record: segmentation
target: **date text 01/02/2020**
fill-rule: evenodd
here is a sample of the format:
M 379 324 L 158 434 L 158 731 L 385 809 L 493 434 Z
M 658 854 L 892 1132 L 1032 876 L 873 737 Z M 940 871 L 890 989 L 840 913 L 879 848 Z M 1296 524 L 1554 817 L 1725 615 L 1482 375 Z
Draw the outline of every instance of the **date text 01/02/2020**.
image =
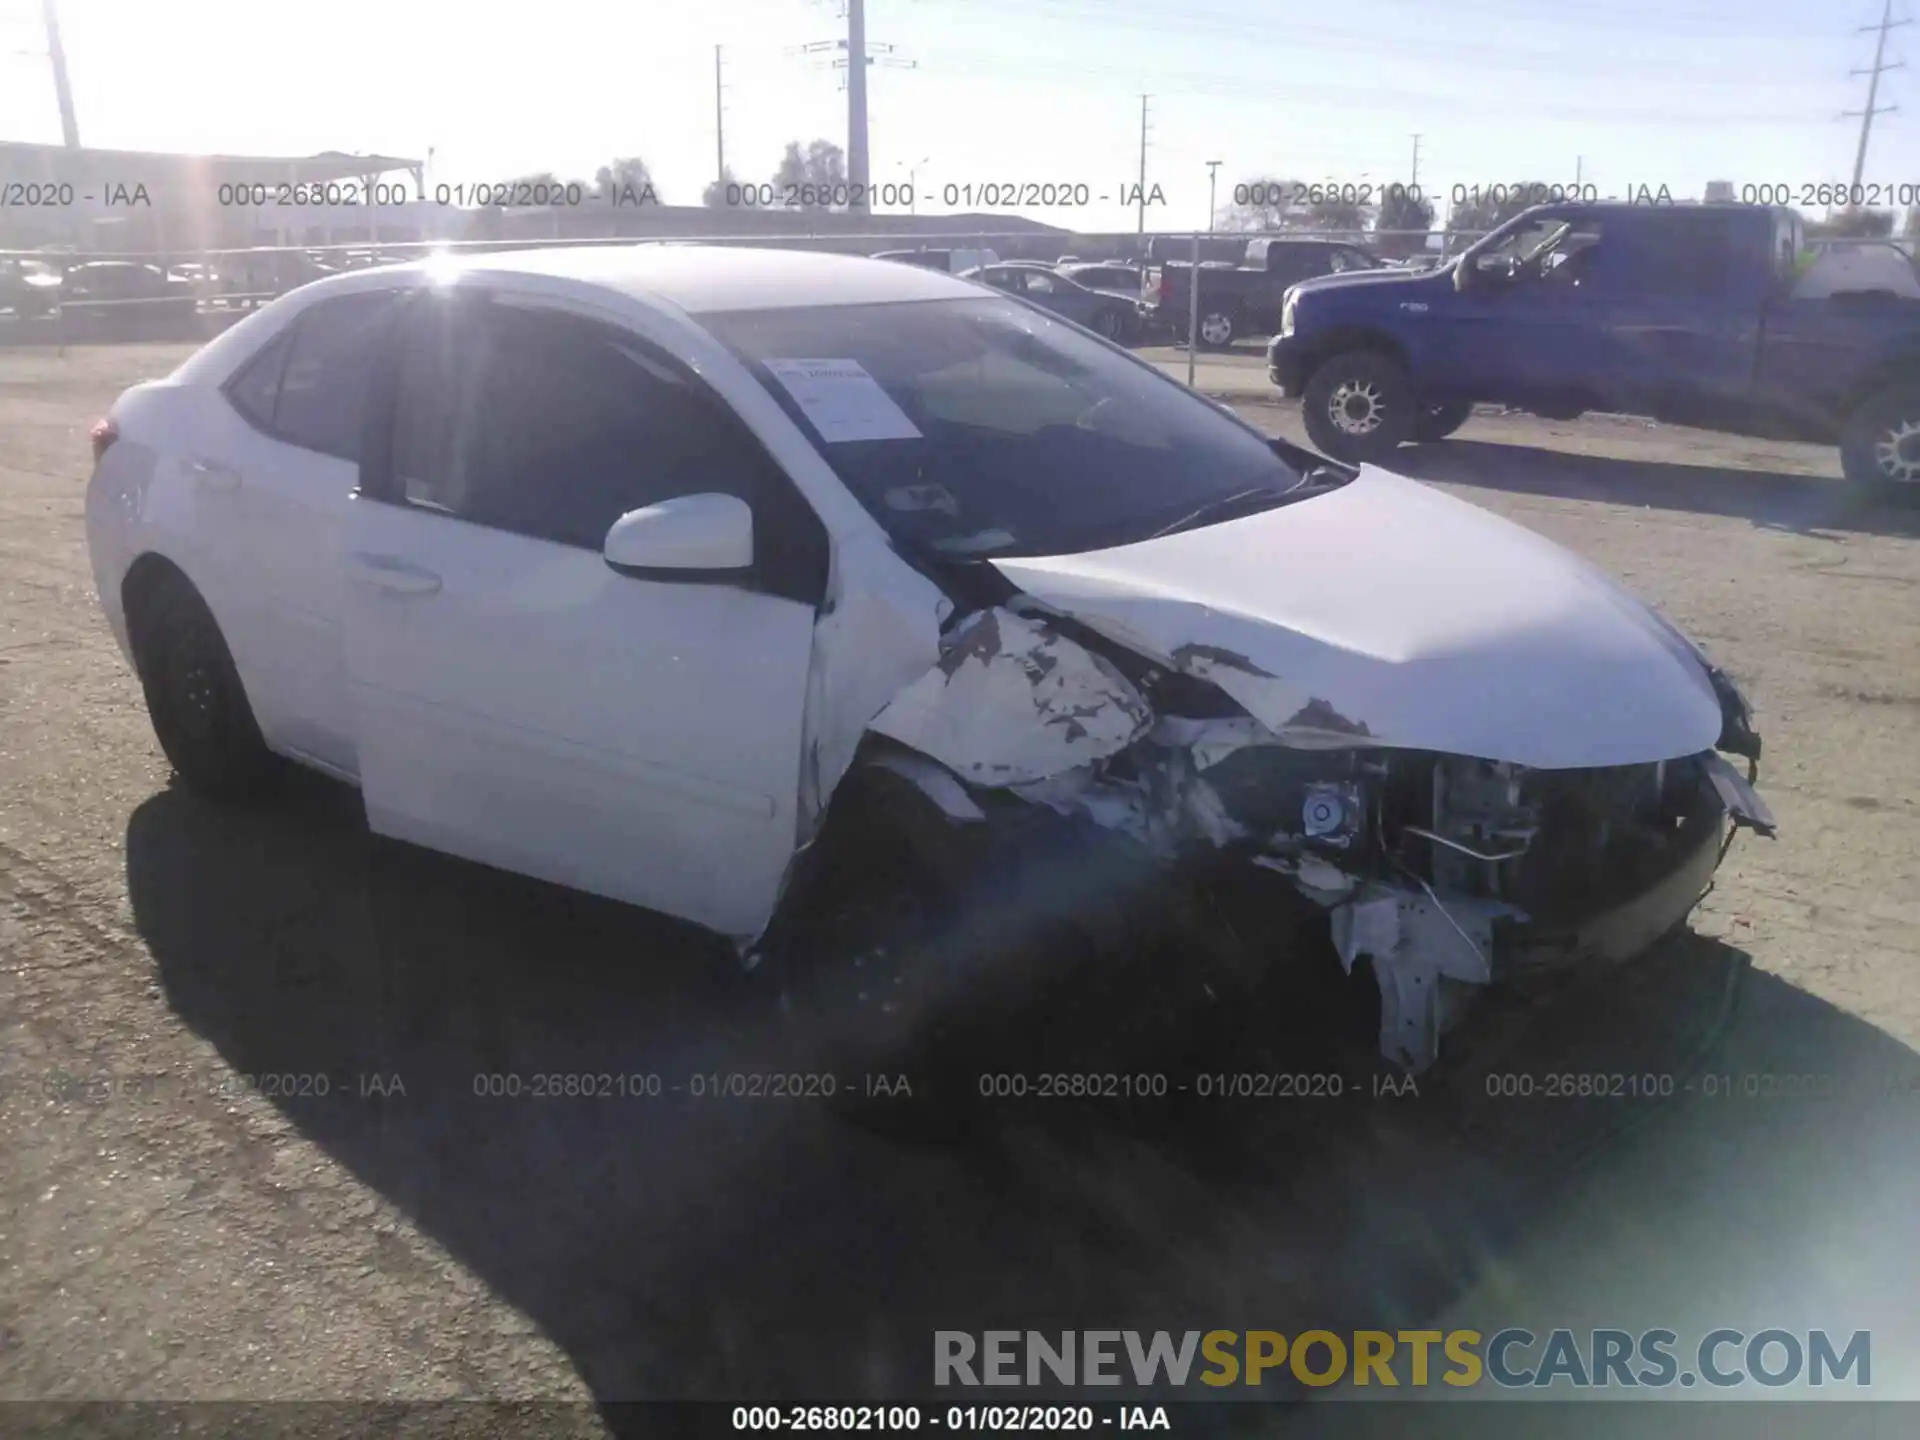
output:
M 957 1405 L 940 1408 L 886 1404 L 740 1405 L 731 1408 L 732 1431 L 859 1432 L 913 1433 L 924 1429 L 960 1432 L 1090 1432 L 1101 1429 L 1170 1431 L 1174 1428 L 1166 1406 L 1133 1404 Z

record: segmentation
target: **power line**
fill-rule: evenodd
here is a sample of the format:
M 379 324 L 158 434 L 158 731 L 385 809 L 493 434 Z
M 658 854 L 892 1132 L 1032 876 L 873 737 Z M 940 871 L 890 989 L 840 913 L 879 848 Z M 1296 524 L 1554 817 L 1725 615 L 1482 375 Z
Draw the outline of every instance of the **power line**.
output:
M 1908 20 L 1893 21 L 1891 14 L 1891 0 L 1883 0 L 1883 14 L 1877 26 L 1860 27 L 1860 32 L 1877 31 L 1874 61 L 1871 69 L 1851 71 L 1853 75 L 1866 74 L 1870 77 L 1865 109 L 1855 112 L 1844 112 L 1843 118 L 1858 115 L 1862 121 L 1851 185 L 1857 188 L 1861 184 L 1872 121 L 1876 114 L 1896 111 L 1898 106 L 1875 107 L 1880 74 L 1885 70 L 1903 67 L 1904 62 L 1885 62 L 1884 57 L 1888 30 L 1912 23 Z

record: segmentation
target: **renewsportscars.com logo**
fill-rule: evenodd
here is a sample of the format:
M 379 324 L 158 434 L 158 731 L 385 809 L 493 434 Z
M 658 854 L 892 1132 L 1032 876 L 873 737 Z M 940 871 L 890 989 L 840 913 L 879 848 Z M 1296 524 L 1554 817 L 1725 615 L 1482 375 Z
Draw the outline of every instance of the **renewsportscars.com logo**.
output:
M 1871 1332 L 1855 1330 L 1840 1344 L 1826 1331 L 1712 1329 L 1689 1347 L 1671 1330 L 1557 1329 L 1541 1336 L 1517 1327 L 1486 1334 L 1472 1330 L 1307 1330 L 1291 1336 L 1275 1331 L 1144 1332 L 1115 1330 L 1047 1333 L 1030 1331 L 934 1332 L 934 1380 L 939 1387 L 1102 1386 L 1253 1386 L 1290 1380 L 1304 1385 L 1500 1387 L 1708 1387 L 1871 1384 Z

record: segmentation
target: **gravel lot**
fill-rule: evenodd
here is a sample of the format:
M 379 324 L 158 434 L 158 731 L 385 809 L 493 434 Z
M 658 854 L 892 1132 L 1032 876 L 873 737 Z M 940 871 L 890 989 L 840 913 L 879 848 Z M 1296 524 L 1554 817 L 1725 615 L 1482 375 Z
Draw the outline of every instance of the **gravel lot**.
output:
M 1173 1118 L 1034 1103 L 952 1143 L 907 1145 L 851 1129 L 802 1101 L 478 1098 L 475 1074 L 751 1071 L 755 1015 L 708 946 L 665 921 L 368 838 L 353 795 L 316 780 L 267 810 L 221 812 L 171 788 L 133 682 L 99 618 L 84 548 L 85 427 L 126 384 L 171 368 L 177 346 L 0 352 L 0 1235 L 0 1399 L 833 1398 L 924 1389 L 934 1329 L 1583 1325 L 1872 1328 L 1875 1394 L 1920 1398 L 1920 1326 L 1911 1307 L 1920 1225 L 1920 506 L 1863 509 L 1846 501 L 1829 452 L 1674 431 L 1623 419 L 1475 418 L 1454 441 L 1402 454 L 1399 467 L 1569 544 L 1653 599 L 1728 665 L 1757 701 L 1780 840 L 1739 842 L 1688 936 L 1520 1024 L 1493 1024 L 1477 1066 L 1418 1098 L 1248 1103 Z M 1671 1102 L 1488 1100 L 1481 1071 L 1673 1072 Z M 1257 1057 L 1288 1031 L 1283 1015 L 1237 1016 L 1231 1053 Z M 1297 412 L 1245 392 L 1232 397 L 1256 421 L 1300 439 Z M 238 1076 L 318 1076 L 327 1095 L 256 1094 Z M 1348 1062 L 1347 1051 L 1306 1045 L 1292 1069 Z

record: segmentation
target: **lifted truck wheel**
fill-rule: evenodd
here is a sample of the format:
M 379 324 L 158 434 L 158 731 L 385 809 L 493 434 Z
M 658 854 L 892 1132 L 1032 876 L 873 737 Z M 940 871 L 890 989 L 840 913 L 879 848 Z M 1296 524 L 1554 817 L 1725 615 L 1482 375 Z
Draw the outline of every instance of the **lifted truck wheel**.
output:
M 1860 489 L 1874 494 L 1899 492 L 1920 498 L 1920 383 L 1902 382 L 1883 389 L 1859 406 L 1848 420 L 1840 440 L 1844 478 Z
M 1410 381 L 1403 366 L 1390 356 L 1371 350 L 1355 350 L 1333 356 L 1316 366 L 1303 392 L 1303 419 L 1314 446 L 1333 459 L 1348 462 L 1379 461 L 1407 439 L 1415 438 L 1418 411 Z
M 1420 443 L 1440 441 L 1453 434 L 1471 417 L 1473 406 L 1472 401 L 1457 401 L 1428 406 L 1421 409 L 1414 421 L 1412 439 Z

